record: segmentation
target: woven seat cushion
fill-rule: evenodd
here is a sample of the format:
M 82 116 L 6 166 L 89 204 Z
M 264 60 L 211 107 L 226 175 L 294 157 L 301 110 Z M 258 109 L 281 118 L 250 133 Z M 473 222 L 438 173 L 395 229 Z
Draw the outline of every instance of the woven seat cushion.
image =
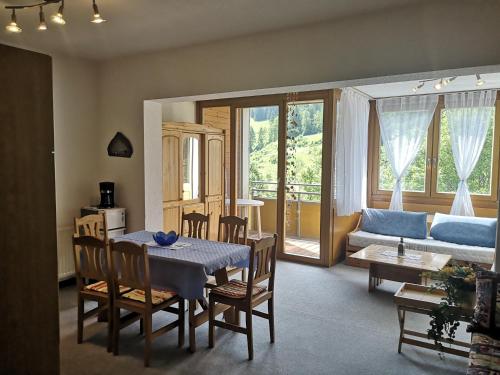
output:
M 234 279 L 225 284 L 212 289 L 211 293 L 213 293 L 221 295 L 232 298 L 243 298 L 246 296 L 247 288 L 247 283 L 242 281 L 236 280 Z M 255 285 L 252 289 L 252 296 L 263 292 L 266 290 L 266 287 Z
M 84 289 L 103 293 L 107 294 L 108 293 L 108 289 L 107 282 L 104 281 L 100 281 L 86 286 L 85 285 Z M 120 286 L 119 289 L 120 293 L 123 293 L 131 289 L 131 288 L 123 286 Z
M 152 301 L 153 305 L 157 305 L 162 303 L 176 296 L 176 293 L 172 291 L 164 290 L 151 289 Z M 122 297 L 137 301 L 145 304 L 145 291 L 143 290 L 135 289 L 131 291 L 122 295 Z

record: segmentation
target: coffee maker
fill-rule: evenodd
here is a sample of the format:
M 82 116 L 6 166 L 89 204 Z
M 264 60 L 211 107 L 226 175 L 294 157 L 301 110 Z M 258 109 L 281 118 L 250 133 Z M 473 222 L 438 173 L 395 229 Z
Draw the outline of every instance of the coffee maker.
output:
M 99 183 L 100 191 L 100 201 L 99 208 L 114 208 L 115 205 L 114 200 L 114 183 L 112 182 L 101 182 Z

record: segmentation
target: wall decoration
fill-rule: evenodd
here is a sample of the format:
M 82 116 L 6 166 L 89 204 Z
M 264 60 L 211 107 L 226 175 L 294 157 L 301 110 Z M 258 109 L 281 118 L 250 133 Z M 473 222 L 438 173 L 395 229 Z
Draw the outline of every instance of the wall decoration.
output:
M 121 132 L 117 132 L 116 134 L 110 142 L 107 148 L 108 155 L 114 157 L 123 157 L 130 158 L 133 153 L 133 148 L 131 143 L 127 137 L 123 134 Z

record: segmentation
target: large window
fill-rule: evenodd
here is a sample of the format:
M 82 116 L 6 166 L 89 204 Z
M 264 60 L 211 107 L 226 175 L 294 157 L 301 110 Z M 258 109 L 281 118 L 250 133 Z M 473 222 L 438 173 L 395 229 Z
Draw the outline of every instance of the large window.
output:
M 414 161 L 410 166 L 406 175 L 403 181 L 403 191 L 410 192 L 425 192 L 426 172 L 427 148 L 427 136 L 424 140 Z M 387 157 L 385 149 L 383 146 L 383 142 L 381 142 L 380 151 L 379 176 L 379 189 L 388 191 L 392 190 L 395 184 L 395 178 L 392 172 L 389 160 Z
M 455 193 L 458 185 L 459 180 L 454 163 L 446 113 L 445 109 L 441 110 L 439 133 L 439 145 L 437 175 L 437 193 Z M 469 190 L 472 195 L 491 195 L 491 185 L 492 181 L 495 122 L 495 113 L 493 112 L 489 120 L 489 127 L 485 143 L 478 161 L 472 173 L 468 179 Z
M 453 198 L 457 188 L 459 180 L 455 167 L 451 145 L 446 112 L 443 101 L 441 97 L 427 135 L 423 142 L 415 159 L 403 180 L 404 199 L 411 199 L 414 203 L 424 198 L 426 203 L 449 204 Z M 485 206 L 493 205 L 497 197 L 499 148 L 500 116 L 493 111 L 489 121 L 489 127 L 487 137 L 479 159 L 473 171 L 468 180 L 469 187 L 472 198 L 475 202 L 488 202 Z M 373 154 L 371 155 L 371 194 L 372 200 L 389 201 L 395 183 L 395 179 L 381 139 L 377 115 L 374 102 L 372 108 L 371 138 Z M 496 112 L 500 111 L 499 100 L 496 101 Z

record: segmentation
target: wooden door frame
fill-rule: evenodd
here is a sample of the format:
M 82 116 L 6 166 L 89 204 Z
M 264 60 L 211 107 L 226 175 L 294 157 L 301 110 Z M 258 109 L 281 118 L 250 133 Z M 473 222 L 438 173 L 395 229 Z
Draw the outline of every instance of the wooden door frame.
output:
M 332 251 L 334 222 L 333 215 L 334 202 L 333 195 L 334 180 L 335 126 L 336 110 L 334 97 L 340 94 L 340 90 L 324 90 L 294 93 L 294 101 L 323 100 L 324 106 L 322 144 L 322 163 L 320 229 L 320 255 L 319 259 L 284 253 L 285 235 L 285 219 L 286 193 L 285 189 L 286 173 L 286 142 L 287 112 L 288 94 L 281 94 L 202 101 L 196 102 L 196 119 L 198 123 L 202 123 L 203 117 L 203 109 L 210 107 L 230 107 L 230 213 L 235 216 L 236 210 L 238 165 L 237 144 L 239 126 L 237 108 L 246 108 L 264 106 L 279 106 L 278 166 L 277 216 L 276 229 L 278 233 L 278 258 L 316 265 L 331 266 L 333 261 L 333 249 Z

